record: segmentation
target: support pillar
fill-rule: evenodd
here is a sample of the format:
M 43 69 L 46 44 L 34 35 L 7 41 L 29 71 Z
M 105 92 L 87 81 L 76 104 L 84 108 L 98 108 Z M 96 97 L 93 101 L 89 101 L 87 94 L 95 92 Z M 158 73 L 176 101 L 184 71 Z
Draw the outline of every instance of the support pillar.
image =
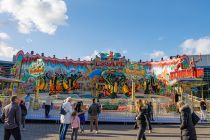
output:
M 39 95 L 39 87 L 40 81 L 39 77 L 37 77 L 36 82 L 36 91 L 35 96 L 33 109 L 36 110 L 40 109 L 39 108 L 39 99 L 38 101 Z

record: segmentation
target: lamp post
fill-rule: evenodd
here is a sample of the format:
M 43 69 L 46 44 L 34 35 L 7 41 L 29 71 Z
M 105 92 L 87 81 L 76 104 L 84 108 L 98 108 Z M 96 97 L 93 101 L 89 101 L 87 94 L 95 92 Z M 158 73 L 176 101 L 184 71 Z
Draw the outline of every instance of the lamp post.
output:
M 135 100 L 135 84 L 133 79 L 132 81 L 132 102 L 136 101 Z

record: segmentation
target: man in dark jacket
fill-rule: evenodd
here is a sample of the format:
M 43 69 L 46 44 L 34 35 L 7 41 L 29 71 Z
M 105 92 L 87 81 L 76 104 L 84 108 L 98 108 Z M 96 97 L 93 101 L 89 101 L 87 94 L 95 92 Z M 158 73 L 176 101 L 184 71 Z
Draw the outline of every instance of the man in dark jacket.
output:
M 17 96 L 12 96 L 11 99 L 11 103 L 8 105 L 4 107 L 2 116 L 2 120 L 4 123 L 4 140 L 9 140 L 11 135 L 16 139 L 14 140 L 21 140 L 20 126 L 21 118 L 21 110 L 18 104 L 19 100 Z
M 192 113 L 190 107 L 188 105 L 184 105 L 186 104 L 182 101 L 180 101 L 179 103 L 178 101 L 178 105 L 177 103 L 179 109 L 180 115 L 180 119 L 181 123 L 180 127 L 181 131 L 181 140 L 197 140 L 196 131 L 192 121 Z
M 90 130 L 92 133 L 93 129 L 93 122 L 95 122 L 96 132 L 97 135 L 98 131 L 98 115 L 100 112 L 100 108 L 98 104 L 96 103 L 95 102 L 95 98 L 91 101 L 93 101 L 92 105 L 90 106 L 88 112 L 90 119 Z

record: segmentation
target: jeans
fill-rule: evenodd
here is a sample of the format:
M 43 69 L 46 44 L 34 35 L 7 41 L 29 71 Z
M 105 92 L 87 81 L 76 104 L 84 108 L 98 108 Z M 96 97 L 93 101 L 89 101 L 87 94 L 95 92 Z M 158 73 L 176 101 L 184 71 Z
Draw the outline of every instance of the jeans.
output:
M 135 140 L 143 140 L 141 139 L 146 140 L 145 131 L 146 129 L 146 125 L 142 125 L 139 129 L 137 136 L 137 139 Z
M 25 128 L 25 116 L 22 116 L 21 119 L 21 123 L 23 128 Z
M 45 117 L 48 117 L 49 115 L 50 110 L 51 106 L 49 105 L 45 105 Z
M 9 140 L 11 135 L 13 136 L 15 140 L 21 140 L 21 136 L 20 129 L 18 126 L 17 128 L 11 129 L 5 129 L 4 132 L 4 140 Z
M 66 135 L 69 125 L 70 124 L 61 124 L 59 130 L 60 135 L 59 136 L 60 140 L 65 140 Z
M 201 110 L 201 121 L 206 120 L 207 111 L 205 110 Z
M 146 120 L 148 127 L 149 130 L 152 130 L 152 128 L 150 119 L 149 115 L 146 115 Z
M 153 121 L 154 120 L 153 116 L 153 112 L 150 112 L 150 120 Z
M 80 128 L 73 128 L 73 131 L 71 135 L 71 140 L 77 140 L 78 130 Z
M 81 132 L 82 131 L 84 131 L 84 128 L 85 122 L 84 122 L 80 123 Z
M 97 132 L 98 130 L 98 116 L 90 116 L 90 130 L 93 131 L 93 124 L 95 121 L 95 128 Z

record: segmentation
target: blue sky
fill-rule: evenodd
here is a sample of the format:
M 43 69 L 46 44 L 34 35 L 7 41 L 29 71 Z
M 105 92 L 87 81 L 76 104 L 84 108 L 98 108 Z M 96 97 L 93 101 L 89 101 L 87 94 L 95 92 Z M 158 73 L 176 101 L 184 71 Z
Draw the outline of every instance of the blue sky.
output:
M 113 50 L 124 54 L 128 58 L 134 60 L 149 60 L 152 58 L 157 60 L 161 58 L 182 53 L 193 54 L 206 53 L 210 53 L 210 7 L 210 1 L 206 0 L 176 0 L 172 1 L 168 0 L 70 0 L 66 0 L 61 3 L 57 2 L 61 0 L 43 0 L 39 2 L 30 2 L 35 0 L 25 0 L 25 5 L 20 3 L 14 3 L 18 0 L 0 0 L 0 50 L 5 53 L 0 53 L 0 59 L 11 60 L 11 54 L 21 49 L 29 52 L 32 50 L 39 53 L 44 52 L 47 56 L 55 54 L 58 58 L 63 58 L 67 56 L 75 59 L 80 57 L 86 59 L 101 51 Z M 5 33 L 7 36 L 5 39 Z

